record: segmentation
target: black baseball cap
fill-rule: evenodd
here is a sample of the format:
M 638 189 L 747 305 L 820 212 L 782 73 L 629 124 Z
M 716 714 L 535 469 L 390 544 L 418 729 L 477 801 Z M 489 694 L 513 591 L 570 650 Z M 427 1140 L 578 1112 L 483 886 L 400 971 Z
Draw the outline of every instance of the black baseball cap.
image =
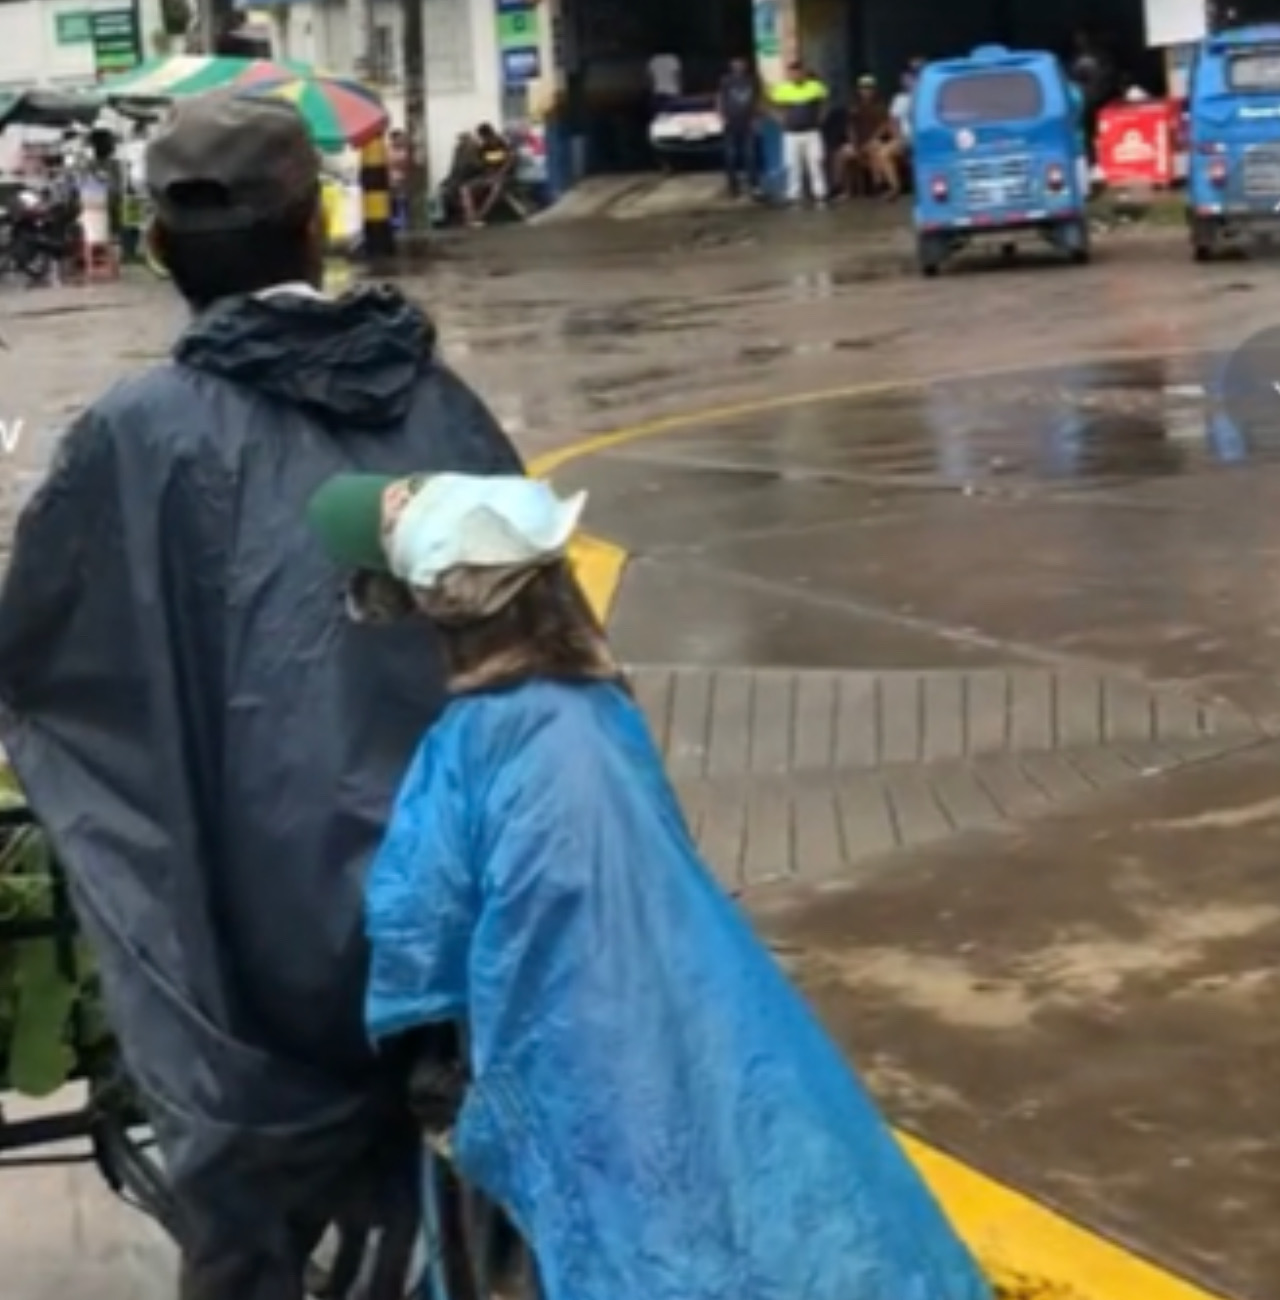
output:
M 214 92 L 178 102 L 169 120 L 149 145 L 146 156 L 147 183 L 157 216 L 166 228 L 180 232 L 218 232 L 242 230 L 308 212 L 319 200 L 320 160 L 302 118 L 293 106 L 280 100 Z

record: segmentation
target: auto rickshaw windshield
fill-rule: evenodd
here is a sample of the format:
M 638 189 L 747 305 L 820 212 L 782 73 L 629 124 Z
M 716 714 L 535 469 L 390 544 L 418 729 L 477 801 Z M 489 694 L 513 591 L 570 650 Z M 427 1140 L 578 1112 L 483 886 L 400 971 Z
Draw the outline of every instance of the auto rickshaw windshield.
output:
M 1280 94 L 1280 46 L 1268 46 L 1230 55 L 1227 61 L 1226 82 L 1232 91 L 1240 93 L 1255 93 Z
M 1040 80 L 1029 71 L 1003 70 L 960 75 L 946 79 L 939 88 L 936 110 L 938 118 L 944 125 L 956 127 L 1040 118 L 1044 111 L 1044 95 Z

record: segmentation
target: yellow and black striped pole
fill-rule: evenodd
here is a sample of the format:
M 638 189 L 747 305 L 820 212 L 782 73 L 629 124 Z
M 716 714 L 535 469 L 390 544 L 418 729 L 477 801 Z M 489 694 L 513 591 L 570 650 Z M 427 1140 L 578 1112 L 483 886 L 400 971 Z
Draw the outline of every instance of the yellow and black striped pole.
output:
M 372 259 L 391 257 L 395 255 L 395 236 L 392 221 L 392 208 L 388 151 L 385 137 L 380 136 L 364 146 L 361 152 L 360 179 L 362 194 L 363 242 L 365 255 Z

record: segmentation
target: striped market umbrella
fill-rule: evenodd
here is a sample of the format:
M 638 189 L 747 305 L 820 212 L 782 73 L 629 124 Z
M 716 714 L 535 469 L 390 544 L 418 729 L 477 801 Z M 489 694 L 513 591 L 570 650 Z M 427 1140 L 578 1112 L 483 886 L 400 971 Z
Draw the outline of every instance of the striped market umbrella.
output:
M 130 72 L 105 80 L 99 89 L 109 100 L 163 101 L 189 97 L 212 91 L 263 81 L 272 81 L 304 75 L 310 71 L 309 66 L 294 61 L 182 55 L 149 60 Z
M 242 93 L 249 96 L 278 98 L 294 105 L 306 122 L 317 147 L 324 152 L 335 152 L 347 147 L 360 148 L 386 131 L 389 118 L 381 100 L 375 92 L 355 80 L 315 74 L 258 80 L 244 86 Z

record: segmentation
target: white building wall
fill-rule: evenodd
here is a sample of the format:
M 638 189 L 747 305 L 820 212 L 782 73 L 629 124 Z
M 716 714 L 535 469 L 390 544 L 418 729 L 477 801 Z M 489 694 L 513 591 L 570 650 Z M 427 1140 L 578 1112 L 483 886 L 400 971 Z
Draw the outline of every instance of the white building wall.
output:
M 336 73 L 349 73 L 354 70 L 356 54 L 352 11 L 346 3 L 326 2 L 306 5 L 312 14 L 312 33 L 314 57 L 317 66 Z
M 501 116 L 501 87 L 497 34 L 496 5 L 493 0 L 424 0 L 424 21 L 426 41 L 426 82 L 428 97 L 428 126 L 432 177 L 439 180 L 447 170 L 458 134 L 486 121 L 497 123 Z
M 449 167 L 456 135 L 485 121 L 497 122 L 501 116 L 501 87 L 497 35 L 496 4 L 493 0 L 422 0 L 427 98 L 429 166 L 433 183 L 441 179 Z M 294 6 L 289 20 L 290 38 L 304 10 L 309 11 L 313 45 L 311 54 L 296 52 L 294 43 L 289 44 L 289 57 L 310 58 L 329 72 L 356 73 L 363 57 L 363 23 L 358 0 L 327 0 L 321 3 Z M 380 86 L 394 126 L 404 126 L 402 7 L 400 0 L 372 0 L 378 70 L 384 79 Z
M 38 85 L 91 85 L 95 81 L 92 44 L 60 45 L 57 40 L 57 15 L 61 13 L 81 13 L 92 9 L 116 10 L 126 7 L 127 0 L 12 0 L 0 4 L 0 89 L 16 89 Z M 140 0 L 144 54 L 150 54 L 152 37 L 161 28 L 160 0 Z
M 269 33 L 273 56 L 281 58 L 294 59 L 313 64 L 317 61 L 318 26 L 325 11 L 318 6 L 308 3 L 276 6 L 269 10 L 250 10 L 252 23 Z

